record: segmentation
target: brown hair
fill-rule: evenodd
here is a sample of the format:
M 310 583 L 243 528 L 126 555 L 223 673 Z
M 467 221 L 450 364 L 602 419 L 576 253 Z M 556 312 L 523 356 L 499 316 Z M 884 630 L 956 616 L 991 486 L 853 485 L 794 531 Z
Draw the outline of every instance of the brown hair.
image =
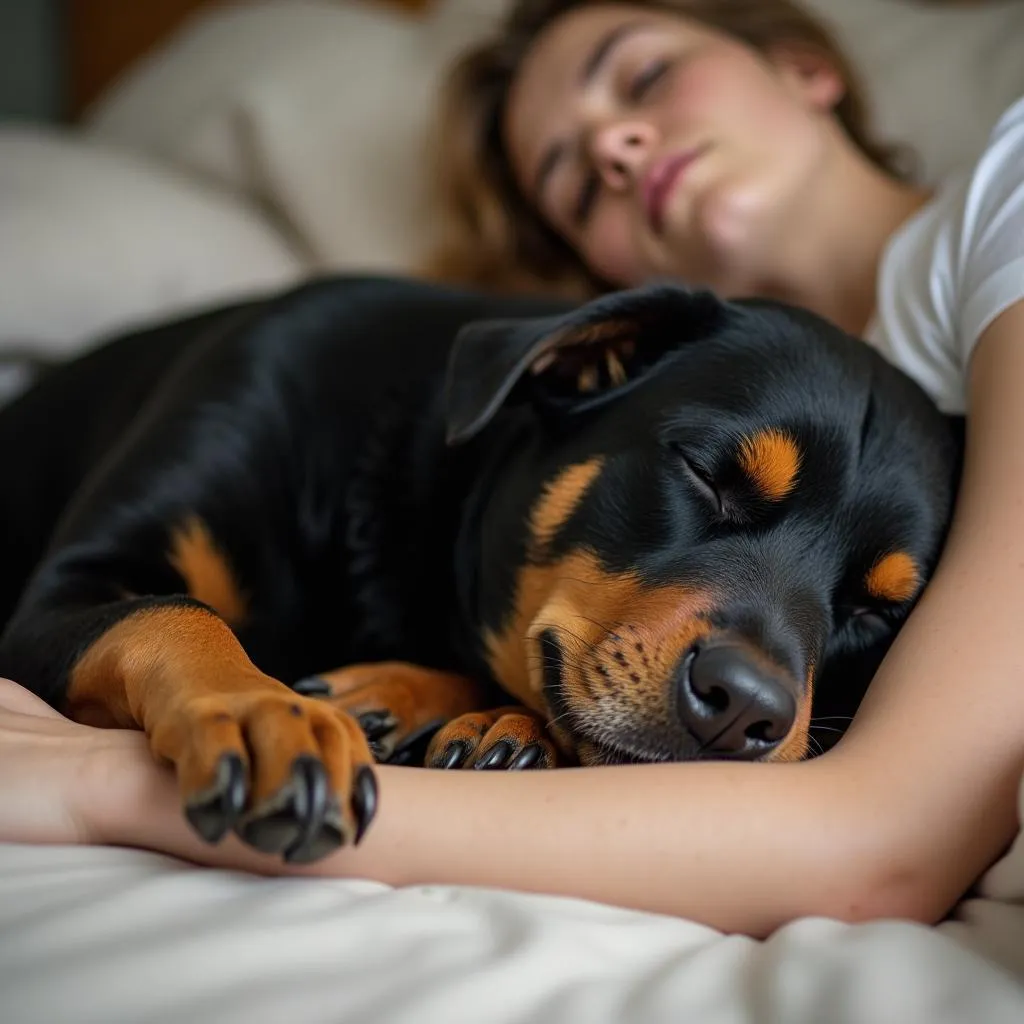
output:
M 439 194 L 441 241 L 426 270 L 430 277 L 497 291 L 545 291 L 584 299 L 609 287 L 594 276 L 568 244 L 550 228 L 522 194 L 513 177 L 502 139 L 502 119 L 507 92 L 524 56 L 538 35 L 564 12 L 603 0 L 518 0 L 498 35 L 466 52 L 452 67 L 442 94 L 434 156 L 435 185 Z M 794 44 L 827 56 L 847 86 L 834 114 L 852 141 L 872 162 L 896 176 L 902 176 L 902 150 L 877 143 L 869 134 L 865 106 L 856 74 L 827 30 L 791 0 L 616 0 L 623 4 L 681 14 L 735 37 L 762 53 L 778 43 Z

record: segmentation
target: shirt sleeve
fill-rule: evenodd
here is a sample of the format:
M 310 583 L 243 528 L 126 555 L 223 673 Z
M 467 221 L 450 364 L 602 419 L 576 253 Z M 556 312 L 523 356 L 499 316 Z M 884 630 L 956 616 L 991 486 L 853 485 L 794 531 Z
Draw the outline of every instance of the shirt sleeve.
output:
M 972 176 L 965 207 L 960 258 L 961 280 L 958 335 L 964 371 L 981 334 L 1001 312 L 1024 298 L 1024 101 L 1023 97 L 1007 110 L 993 131 L 987 147 Z

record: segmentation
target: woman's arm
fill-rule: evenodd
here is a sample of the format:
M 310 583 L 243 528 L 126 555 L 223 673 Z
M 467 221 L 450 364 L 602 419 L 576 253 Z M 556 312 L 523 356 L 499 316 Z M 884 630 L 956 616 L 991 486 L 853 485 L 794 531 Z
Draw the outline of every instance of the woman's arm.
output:
M 1015 794 L 1024 766 L 1024 635 L 1017 624 L 1024 601 L 1024 443 L 1024 365 L 1024 309 L 1023 303 L 996 320 L 976 349 L 971 390 L 972 408 L 965 479 L 956 519 L 939 571 L 882 667 L 847 737 L 825 757 L 799 764 L 757 765 L 720 762 L 516 773 L 434 772 L 380 768 L 381 809 L 363 844 L 309 868 L 292 869 L 250 851 L 231 838 L 215 849 L 197 840 L 183 820 L 172 777 L 154 766 L 140 744 L 108 742 L 81 776 L 77 808 L 92 840 L 153 848 L 201 862 L 263 871 L 367 877 L 394 884 L 447 883 L 488 885 L 576 896 L 685 916 L 720 929 L 762 935 L 801 915 L 824 915 L 849 920 L 898 916 L 930 922 L 940 917 L 1011 839 L 1016 828 Z
M 857 917 L 860 888 L 854 866 L 872 860 L 860 846 L 839 841 L 855 818 L 852 793 L 842 794 L 819 767 L 826 762 L 762 766 L 716 763 L 513 773 L 443 772 L 381 767 L 382 806 L 363 844 L 310 867 L 296 868 L 259 854 L 231 837 L 215 848 L 200 841 L 183 818 L 173 773 L 155 763 L 141 732 L 97 729 L 69 722 L 23 688 L 0 679 L 0 842 L 116 844 L 154 849 L 200 863 L 273 874 L 359 876 L 396 884 L 426 882 L 488 885 L 580 896 L 692 917 L 723 929 L 767 934 L 780 922 L 804 913 Z M 793 836 L 812 823 L 813 872 L 800 876 L 807 864 L 794 854 Z M 852 830 L 858 838 L 872 835 L 867 827 Z
M 971 364 L 965 469 L 952 529 L 936 574 L 878 673 L 845 739 L 833 750 L 836 770 L 863 772 L 864 786 L 884 795 L 889 814 L 903 807 L 907 825 L 896 849 L 910 878 L 916 914 L 926 919 L 939 916 L 999 854 L 1019 827 L 1015 797 L 1024 769 L 1024 553 L 1024 304 L 1022 300 L 1002 313 L 980 337 Z
M 314 865 L 294 868 L 250 850 L 232 837 L 217 847 L 206 846 L 185 824 L 172 775 L 141 763 L 140 749 L 119 752 L 93 786 L 85 814 L 96 842 L 156 849 L 201 863 L 269 873 L 370 878 L 395 885 L 430 883 L 479 885 L 573 896 L 688 917 L 724 930 L 766 935 L 787 920 L 807 914 L 860 919 L 869 906 L 857 863 L 871 863 L 878 857 L 866 813 L 859 829 L 849 827 L 862 806 L 823 765 L 740 765 L 716 763 L 576 769 L 547 772 L 490 773 L 379 768 L 381 805 L 371 829 L 358 848 L 343 850 Z

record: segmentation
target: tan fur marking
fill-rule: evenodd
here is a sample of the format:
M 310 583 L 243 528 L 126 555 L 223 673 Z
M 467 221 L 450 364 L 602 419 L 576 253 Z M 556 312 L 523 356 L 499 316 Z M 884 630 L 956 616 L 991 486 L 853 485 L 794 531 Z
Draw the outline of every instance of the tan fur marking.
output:
M 599 383 L 599 373 L 596 364 L 588 364 L 580 373 L 577 380 L 577 386 L 579 391 L 583 393 L 588 393 L 596 390 Z
M 191 606 L 141 610 L 116 623 L 86 650 L 70 672 L 65 711 L 72 719 L 111 727 L 146 728 L 172 715 L 192 693 L 229 692 L 251 689 L 255 682 L 268 680 L 254 666 L 227 625 L 211 613 Z
M 526 706 L 542 711 L 543 672 L 532 645 L 541 631 L 552 627 L 566 646 L 566 687 L 583 692 L 590 686 L 599 685 L 596 666 L 600 660 L 620 685 L 628 685 L 634 694 L 650 691 L 652 704 L 661 700 L 666 680 L 683 653 L 708 626 L 700 617 L 711 605 L 710 596 L 673 587 L 647 588 L 632 574 L 613 575 L 604 570 L 593 553 L 578 550 L 554 565 L 525 566 L 518 578 L 514 613 L 503 631 L 485 636 L 489 665 L 502 686 Z
M 637 333 L 637 325 L 629 320 L 610 319 L 582 326 L 570 326 L 556 336 L 555 344 L 559 347 L 614 345 L 620 347 L 633 344 Z
M 865 585 L 867 592 L 873 597 L 883 600 L 898 602 L 906 601 L 915 594 L 920 582 L 920 573 L 914 559 L 907 552 L 897 551 L 880 558 L 865 577 Z
M 776 429 L 767 429 L 742 440 L 738 457 L 741 468 L 763 497 L 771 501 L 780 501 L 789 495 L 795 486 L 801 462 L 801 453 L 796 441 L 786 434 Z
M 247 615 L 247 598 L 238 585 L 227 559 L 204 522 L 197 517 L 190 517 L 183 526 L 175 529 L 172 535 L 172 549 L 169 555 L 169 562 L 185 579 L 190 596 L 212 607 L 229 624 L 236 626 L 244 622 Z
M 530 518 L 530 530 L 533 541 L 532 554 L 539 556 L 569 518 L 603 467 L 603 458 L 595 457 L 585 462 L 570 466 L 547 484 L 544 491 L 533 507 Z
M 331 686 L 331 702 L 354 715 L 377 709 L 387 709 L 399 722 L 396 733 L 405 735 L 438 718 L 447 721 L 486 706 L 491 695 L 482 684 L 460 675 L 426 668 L 404 662 L 359 663 L 318 675 Z
M 608 350 L 606 353 L 606 362 L 610 378 L 614 387 L 618 387 L 624 385 L 627 381 L 627 373 L 622 363 L 614 351 Z
M 599 364 L 603 356 L 612 386 L 621 386 L 629 377 L 623 361 L 632 357 L 636 349 L 636 325 L 628 321 L 610 320 L 584 326 L 572 326 L 565 328 L 546 339 L 543 349 L 531 363 L 530 372 L 535 375 L 543 372 L 559 361 L 575 368 L 577 387 L 582 392 L 592 392 L 600 385 Z
M 787 737 L 765 760 L 773 762 L 793 762 L 803 760 L 807 755 L 810 743 L 810 726 L 814 688 L 814 668 L 808 672 L 803 694 L 798 706 L 796 718 Z

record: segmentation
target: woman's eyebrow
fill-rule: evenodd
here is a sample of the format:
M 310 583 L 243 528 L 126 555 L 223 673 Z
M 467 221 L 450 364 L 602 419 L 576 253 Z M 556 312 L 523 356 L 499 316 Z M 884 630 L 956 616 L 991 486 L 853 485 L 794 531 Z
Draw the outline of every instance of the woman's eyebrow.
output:
M 584 87 L 590 84 L 600 71 L 615 49 L 619 45 L 629 36 L 644 27 L 646 23 L 639 19 L 623 23 L 609 31 L 601 38 L 584 63 L 580 78 L 580 85 Z
M 579 82 L 581 88 L 586 88 L 600 72 L 618 46 L 628 37 L 647 25 L 643 20 L 633 20 L 618 25 L 604 34 L 590 53 L 582 66 Z M 565 153 L 566 145 L 561 141 L 556 141 L 548 148 L 539 164 L 538 169 L 534 177 L 534 195 L 539 199 L 542 195 L 548 180 Z

